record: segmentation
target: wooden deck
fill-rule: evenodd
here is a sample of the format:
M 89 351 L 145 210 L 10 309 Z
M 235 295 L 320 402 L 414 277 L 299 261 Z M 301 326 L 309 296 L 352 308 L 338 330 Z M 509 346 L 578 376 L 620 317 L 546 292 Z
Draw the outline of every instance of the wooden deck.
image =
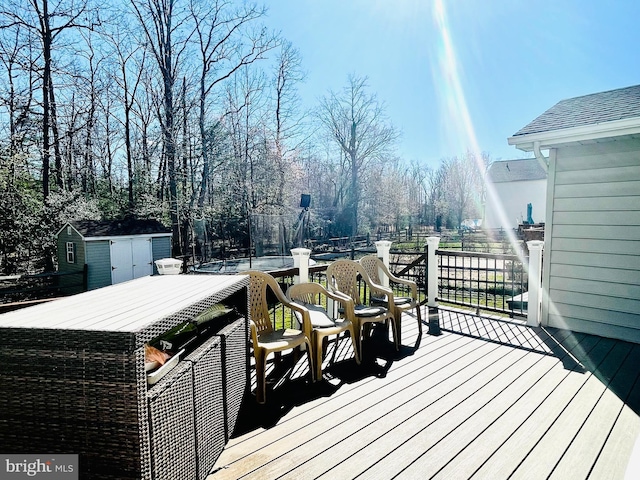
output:
M 258 406 L 252 398 L 244 404 L 236 431 L 207 480 L 234 479 L 393 479 L 539 478 L 576 479 L 623 479 L 630 461 L 640 426 L 640 345 L 555 329 L 529 328 L 517 322 L 484 318 L 442 309 L 438 313 L 443 332 L 438 336 L 429 335 L 425 326 L 423 339 L 417 339 L 416 318 L 406 315 L 403 320 L 403 347 L 398 353 L 382 338 L 370 340 L 363 365 L 357 367 L 345 340 L 339 343 L 335 363 L 325 370 L 325 381 L 310 385 L 304 359 L 292 366 L 289 378 L 277 381 L 267 393 L 267 406 Z

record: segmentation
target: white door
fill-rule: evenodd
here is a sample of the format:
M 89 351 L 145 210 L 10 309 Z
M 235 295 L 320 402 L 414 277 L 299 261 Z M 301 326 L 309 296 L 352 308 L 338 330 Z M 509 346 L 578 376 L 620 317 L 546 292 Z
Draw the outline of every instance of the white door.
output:
M 122 282 L 153 274 L 152 255 L 152 247 L 151 238 L 124 238 L 111 241 L 111 256 L 112 284 L 116 284 Z
M 131 239 L 110 240 L 111 247 L 110 247 L 112 278 L 112 284 L 115 284 L 133 279 L 132 258 L 132 244 Z
M 153 271 L 152 258 L 152 243 L 151 238 L 137 238 L 132 240 L 133 278 L 138 278 L 144 276 L 152 275 Z

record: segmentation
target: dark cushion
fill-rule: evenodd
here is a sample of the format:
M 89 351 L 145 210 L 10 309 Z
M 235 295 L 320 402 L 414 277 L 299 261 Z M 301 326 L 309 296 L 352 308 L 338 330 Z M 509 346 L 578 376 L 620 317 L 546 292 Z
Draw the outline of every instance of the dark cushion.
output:
M 411 303 L 413 299 L 410 297 L 394 297 L 394 303 L 396 306 L 400 306 L 404 305 L 409 304 Z
M 370 300 L 373 305 L 384 305 L 388 304 L 386 295 L 382 297 L 370 295 Z M 405 305 L 412 302 L 412 297 L 402 297 L 394 296 L 394 304 L 397 306 Z
M 355 315 L 363 317 L 373 317 L 382 314 L 386 313 L 386 309 L 382 307 L 374 306 L 370 306 L 360 305 L 355 307 Z
M 326 310 L 320 305 L 308 304 L 305 303 L 303 304 L 309 311 L 311 323 L 314 328 L 321 328 L 332 327 L 336 325 L 334 321 L 328 317 Z M 296 311 L 295 314 L 299 322 L 303 321 L 302 320 L 302 315 Z

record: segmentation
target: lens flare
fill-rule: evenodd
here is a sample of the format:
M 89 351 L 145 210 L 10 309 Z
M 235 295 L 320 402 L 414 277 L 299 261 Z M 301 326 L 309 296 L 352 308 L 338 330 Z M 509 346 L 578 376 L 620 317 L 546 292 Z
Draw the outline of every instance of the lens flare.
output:
M 440 102 L 444 107 L 443 125 L 453 128 L 446 133 L 456 141 L 456 146 L 461 145 L 471 152 L 480 172 L 486 173 L 482 160 L 482 153 L 478 144 L 473 124 L 466 100 L 460 77 L 460 70 L 448 20 L 444 0 L 435 0 L 433 4 L 433 17 L 438 37 L 437 46 L 437 64 L 431 69 Z M 486 196 L 484 204 L 496 209 L 496 213 L 502 225 L 509 225 L 504 206 L 492 183 L 487 181 L 485 175 L 484 182 Z M 547 289 L 543 288 L 541 292 L 542 298 L 542 313 L 541 320 L 545 319 L 545 313 L 554 317 L 559 328 L 569 329 L 558 309 L 550 297 Z M 506 229 L 506 233 L 513 250 L 520 260 L 526 273 L 529 274 L 529 264 L 519 246 L 519 242 L 513 229 Z M 574 349 L 579 358 L 585 358 L 585 353 L 578 342 Z
M 431 70 L 441 104 L 445 107 L 444 123 L 448 128 L 447 134 L 459 145 L 463 145 L 466 150 L 470 151 L 477 164 L 479 170 L 484 176 L 486 167 L 482 161 L 482 152 L 478 144 L 472 119 L 469 110 L 460 77 L 458 61 L 447 17 L 445 5 L 443 0 L 435 0 L 433 6 L 433 16 L 438 37 L 437 48 L 437 65 Z M 504 208 L 492 184 L 485 179 L 484 183 L 488 204 L 496 208 L 498 217 L 503 225 L 509 224 Z M 522 253 L 517 247 L 519 243 L 512 229 L 507 229 L 508 239 L 517 255 L 523 260 Z

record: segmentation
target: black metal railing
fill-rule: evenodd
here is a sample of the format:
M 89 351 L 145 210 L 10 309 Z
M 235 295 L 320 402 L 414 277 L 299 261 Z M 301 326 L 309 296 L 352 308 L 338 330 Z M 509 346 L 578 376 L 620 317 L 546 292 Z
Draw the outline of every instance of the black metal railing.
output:
M 482 310 L 506 314 L 512 317 L 516 315 L 526 315 L 527 306 L 526 298 L 521 295 L 528 290 L 528 278 L 524 264 L 528 263 L 528 258 L 510 255 L 444 250 L 436 250 L 439 277 L 437 302 L 473 309 L 478 313 Z M 390 252 L 390 271 L 398 277 L 414 281 L 417 285 L 420 300 L 424 303 L 427 299 L 427 281 L 428 255 L 425 247 L 424 253 L 396 250 Z M 297 328 L 297 322 L 289 310 L 278 303 L 271 306 L 272 320 L 277 328 Z M 276 278 L 284 293 L 294 281 L 294 277 L 298 272 L 297 268 L 269 271 Z M 326 285 L 325 272 L 328 264 L 318 264 L 309 267 L 310 280 Z M 373 252 L 364 249 L 344 253 L 342 257 L 356 259 Z M 398 284 L 391 284 L 396 295 L 409 295 L 409 289 Z M 365 300 L 368 296 L 367 284 L 360 282 L 361 295 Z
M 48 301 L 54 298 L 82 292 L 87 290 L 87 264 L 82 270 L 71 272 L 49 272 L 40 274 L 7 276 L 0 277 L 0 313 L 20 308 L 44 301 Z
M 471 252 L 458 252 L 446 250 L 437 250 L 439 279 L 438 300 L 446 303 L 491 311 L 522 315 L 526 313 L 526 303 L 517 299 L 528 290 L 528 278 L 525 266 L 528 262 L 528 258 L 513 255 L 490 254 Z

